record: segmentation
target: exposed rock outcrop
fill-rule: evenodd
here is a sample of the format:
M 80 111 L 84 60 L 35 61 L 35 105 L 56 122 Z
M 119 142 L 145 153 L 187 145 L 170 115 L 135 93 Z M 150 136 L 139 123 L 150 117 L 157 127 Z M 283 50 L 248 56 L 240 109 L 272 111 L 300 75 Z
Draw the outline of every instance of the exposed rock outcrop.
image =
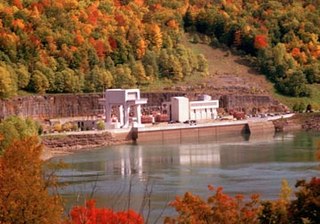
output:
M 11 115 L 18 115 L 26 117 L 30 117 L 43 120 L 48 119 L 66 117 L 91 116 L 98 115 L 103 113 L 103 107 L 98 100 L 104 96 L 101 94 L 57 94 L 53 95 L 38 96 L 31 96 L 15 97 L 9 100 L 0 100 L 0 120 Z M 268 96 L 258 95 L 257 96 L 253 95 L 212 95 L 212 99 L 220 99 L 220 107 L 227 109 L 244 109 L 248 111 L 255 109 L 259 112 L 270 111 L 283 111 L 287 108 Z M 150 92 L 141 94 L 141 97 L 148 98 L 148 106 L 160 106 L 162 102 L 169 101 L 172 96 L 186 96 L 192 100 L 196 99 L 200 93 L 185 91 L 175 91 L 177 92 L 154 93 Z

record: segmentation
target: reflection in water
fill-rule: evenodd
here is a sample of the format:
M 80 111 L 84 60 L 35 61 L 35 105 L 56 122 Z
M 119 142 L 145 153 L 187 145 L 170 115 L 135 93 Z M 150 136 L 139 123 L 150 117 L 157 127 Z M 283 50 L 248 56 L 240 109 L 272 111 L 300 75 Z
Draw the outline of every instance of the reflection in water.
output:
M 146 197 L 146 192 L 152 191 L 151 198 L 151 216 L 154 221 L 169 201 L 174 199 L 176 195 L 181 195 L 189 191 L 204 197 L 208 196 L 207 185 L 223 186 L 226 193 L 233 194 L 241 193 L 247 195 L 254 193 L 259 193 L 263 199 L 273 199 L 278 197 L 281 181 L 284 177 L 293 188 L 297 179 L 308 178 L 319 175 L 315 158 L 316 145 L 320 138 L 319 134 L 313 134 L 301 132 L 287 135 L 279 135 L 272 137 L 255 138 L 251 137 L 246 140 L 242 138 L 213 141 L 209 139 L 197 143 L 153 144 L 145 144 L 113 146 L 90 152 L 84 152 L 57 158 L 71 164 L 71 168 L 63 170 L 59 173 L 60 181 L 71 183 L 60 191 L 70 204 L 75 204 L 80 195 L 90 195 L 95 188 L 94 196 L 97 200 L 98 205 L 118 209 L 125 209 L 129 207 L 139 211 Z M 173 209 L 167 208 L 163 214 L 172 214 Z
M 180 164 L 187 165 L 192 165 L 211 164 L 215 164 L 219 165 L 220 163 L 220 152 L 219 147 L 218 145 L 206 144 L 201 144 L 196 145 L 179 145 L 179 160 Z

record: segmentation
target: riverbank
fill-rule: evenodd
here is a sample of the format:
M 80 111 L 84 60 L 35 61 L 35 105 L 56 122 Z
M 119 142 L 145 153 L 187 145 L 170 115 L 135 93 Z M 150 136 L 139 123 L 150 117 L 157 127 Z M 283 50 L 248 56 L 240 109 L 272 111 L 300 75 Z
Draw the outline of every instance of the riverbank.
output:
M 275 124 L 276 131 L 283 131 L 285 132 L 295 130 L 315 131 L 316 132 L 320 131 L 320 112 L 313 112 L 309 113 L 298 113 L 293 116 L 289 119 L 279 119 L 274 121 L 274 126 Z

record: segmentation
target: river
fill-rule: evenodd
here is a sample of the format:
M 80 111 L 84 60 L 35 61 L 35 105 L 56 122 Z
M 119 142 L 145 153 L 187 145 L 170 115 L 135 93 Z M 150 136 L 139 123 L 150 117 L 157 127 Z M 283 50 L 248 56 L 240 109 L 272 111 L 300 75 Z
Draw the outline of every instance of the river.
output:
M 188 191 L 206 198 L 210 193 L 207 188 L 208 184 L 224 187 L 224 192 L 231 195 L 240 194 L 247 196 L 253 193 L 259 193 L 262 199 L 278 199 L 282 179 L 286 179 L 294 191 L 294 185 L 297 179 L 309 179 L 314 176 L 319 176 L 319 162 L 316 161 L 315 154 L 318 142 L 320 142 L 320 134 L 301 132 L 280 134 L 274 136 L 237 136 L 216 141 L 210 141 L 191 143 L 172 142 L 172 143 L 133 144 L 113 146 L 54 158 L 53 161 L 61 160 L 71 166 L 58 172 L 59 181 L 69 184 L 60 190 L 67 203 L 67 207 L 79 203 L 83 203 L 84 198 L 94 197 L 97 202 L 97 206 L 102 206 L 120 210 L 131 208 L 137 211 L 142 211 L 149 223 L 162 223 L 162 217 L 166 215 L 175 215 L 174 210 L 168 206 L 168 202 L 173 201 L 176 195 L 182 195 Z

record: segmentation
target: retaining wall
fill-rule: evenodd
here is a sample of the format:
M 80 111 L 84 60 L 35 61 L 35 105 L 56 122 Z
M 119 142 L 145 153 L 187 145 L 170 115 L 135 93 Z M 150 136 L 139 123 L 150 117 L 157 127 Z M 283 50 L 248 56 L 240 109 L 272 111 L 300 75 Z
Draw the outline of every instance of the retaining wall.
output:
M 196 142 L 204 140 L 219 141 L 219 138 L 226 137 L 241 136 L 248 133 L 248 128 L 247 124 L 243 123 L 244 124 L 238 124 L 223 126 L 224 125 L 218 126 L 204 126 L 200 127 L 194 126 L 187 128 L 185 127 L 168 129 L 148 130 L 138 130 L 138 135 L 137 142 L 160 142 L 164 143 L 175 142 Z

